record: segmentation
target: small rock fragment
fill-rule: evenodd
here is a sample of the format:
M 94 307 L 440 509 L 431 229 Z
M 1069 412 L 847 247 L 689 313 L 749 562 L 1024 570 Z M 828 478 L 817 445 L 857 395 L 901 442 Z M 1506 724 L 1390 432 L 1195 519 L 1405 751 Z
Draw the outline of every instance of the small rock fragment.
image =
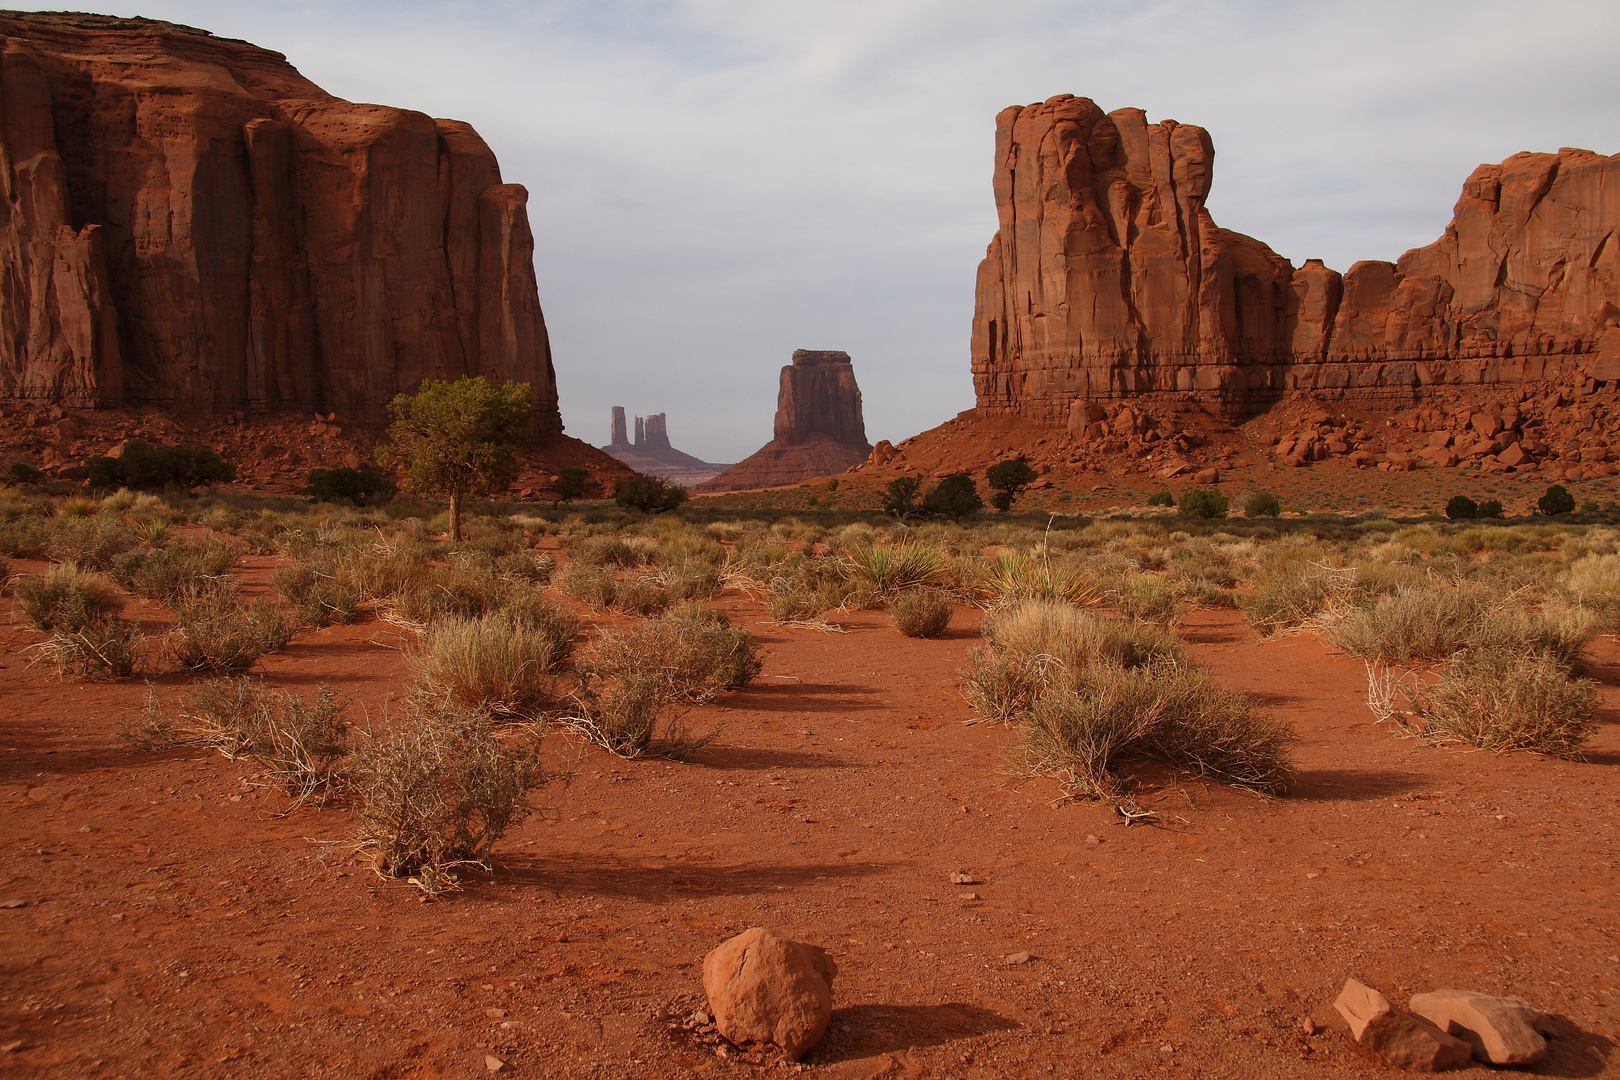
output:
M 485 1054 L 484 1064 L 487 1071 L 491 1073 L 498 1073 L 506 1070 L 508 1066 L 506 1062 L 492 1055 Z
M 1548 1056 L 1550 1050 L 1539 1030 L 1545 1028 L 1546 1016 L 1521 998 L 1497 997 L 1463 991 L 1446 989 L 1413 996 L 1409 1004 L 1413 1012 L 1469 1044 L 1473 1058 L 1483 1063 L 1516 1066 L 1535 1064 Z
M 952 871 L 949 875 L 950 882 L 954 884 L 970 885 L 979 884 L 980 882 L 970 874 L 962 871 Z
M 1101 838 L 1093 834 L 1088 834 L 1085 839 L 1085 842 L 1089 845 L 1099 845 L 1104 842 Z
M 25 907 L 28 901 L 17 898 L 11 898 L 0 902 L 0 909 L 13 909 Z
M 0 1046 L 0 1053 L 13 1053 L 18 1051 L 24 1047 L 24 1041 L 19 1039 L 8 1042 Z
M 1009 954 L 1004 958 L 1007 965 L 1012 966 L 1020 966 L 1028 964 L 1034 959 L 1031 953 L 1025 951 Z

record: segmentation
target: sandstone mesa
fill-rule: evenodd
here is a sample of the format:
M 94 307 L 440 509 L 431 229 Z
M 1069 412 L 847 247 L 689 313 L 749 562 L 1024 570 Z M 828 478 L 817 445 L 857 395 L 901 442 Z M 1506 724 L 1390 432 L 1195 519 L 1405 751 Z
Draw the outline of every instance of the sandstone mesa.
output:
M 706 462 L 673 447 L 669 440 L 666 413 L 634 417 L 634 442 L 629 439 L 624 406 L 612 406 L 610 441 L 600 449 L 638 472 L 655 476 L 679 485 L 695 485 L 711 479 L 732 466 Z
M 339 100 L 308 81 L 278 53 L 175 24 L 95 15 L 0 13 L 0 175 L 8 196 L 0 214 L 0 309 L 9 332 L 0 339 L 0 397 L 87 407 L 133 404 L 207 414 L 253 411 L 336 412 L 349 422 L 381 422 L 389 399 L 426 379 L 475 374 L 530 383 L 535 407 L 531 435 L 540 440 L 562 432 L 551 354 L 534 275 L 526 189 L 503 181 L 495 157 L 471 126 L 406 110 Z

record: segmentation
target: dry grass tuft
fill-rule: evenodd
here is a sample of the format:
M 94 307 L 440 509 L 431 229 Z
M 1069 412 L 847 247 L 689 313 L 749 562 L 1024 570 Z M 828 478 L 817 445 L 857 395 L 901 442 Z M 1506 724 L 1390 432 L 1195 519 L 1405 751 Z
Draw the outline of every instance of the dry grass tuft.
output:
M 528 615 L 505 611 L 473 618 L 445 618 L 430 626 L 414 659 L 423 681 L 458 707 L 486 711 L 505 717 L 532 717 L 553 695 L 553 675 L 558 664 L 571 648 L 577 625 L 564 620 L 538 617 L 532 608 Z
M 51 567 L 44 575 L 23 577 L 14 586 L 16 605 L 38 630 L 75 633 L 88 624 L 109 619 L 121 611 L 125 600 L 113 582 L 100 574 L 82 570 L 74 563 L 63 563 Z
M 178 627 L 171 644 L 172 657 L 183 669 L 227 675 L 245 672 L 265 653 L 280 650 L 288 644 L 295 630 L 293 622 L 280 606 L 260 598 L 246 604 L 233 586 L 220 585 L 186 593 L 174 605 Z
M 1053 562 L 1047 547 L 1041 546 L 1031 550 L 1004 550 L 995 554 L 983 583 L 989 588 L 998 604 L 1007 604 L 1025 601 L 1057 601 L 1078 606 L 1085 606 L 1100 601 L 1105 593 L 1103 586 L 1095 577 L 1075 567 Z
M 931 589 L 913 589 L 902 592 L 889 603 L 889 611 L 901 633 L 910 638 L 932 638 L 940 636 L 947 630 L 953 613 L 953 607 L 949 597 L 939 591 Z

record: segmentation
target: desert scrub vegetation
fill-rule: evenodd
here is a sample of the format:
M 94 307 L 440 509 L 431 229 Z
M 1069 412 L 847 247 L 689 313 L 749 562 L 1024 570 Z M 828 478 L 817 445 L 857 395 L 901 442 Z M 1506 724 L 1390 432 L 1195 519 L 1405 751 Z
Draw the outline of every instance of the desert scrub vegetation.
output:
M 358 733 L 349 772 L 356 802 L 357 847 L 371 854 L 376 872 L 386 877 L 408 879 L 430 897 L 457 887 L 457 870 L 473 867 L 488 869 L 492 845 L 529 813 L 528 795 L 549 780 L 540 751 L 546 728 L 537 724 L 496 726 L 486 714 L 426 695 L 410 700 L 406 715 Z
M 458 707 L 475 709 L 510 718 L 533 718 L 554 696 L 554 677 L 558 667 L 572 651 L 578 624 L 559 611 L 548 611 L 533 603 L 522 613 L 504 610 L 482 616 L 444 618 L 427 628 L 413 658 L 423 684 Z
M 933 638 L 942 635 L 948 628 L 953 612 L 953 607 L 948 596 L 935 589 L 920 588 L 904 591 L 889 602 L 889 612 L 902 635 L 913 638 Z
M 907 589 L 937 584 L 946 575 L 947 565 L 943 553 L 933 545 L 912 541 L 902 541 L 894 544 L 861 546 L 849 550 L 846 556 L 849 578 L 886 598 Z
M 263 775 L 297 800 L 323 801 L 341 787 L 340 765 L 348 749 L 348 727 L 342 716 L 346 707 L 331 688 L 322 685 L 308 701 L 287 690 L 271 688 L 258 679 L 243 677 L 204 680 L 187 687 L 176 710 L 165 711 L 155 688 L 149 688 L 144 715 L 126 731 L 126 736 L 148 750 L 181 744 L 212 748 L 231 761 L 249 759 L 260 767 Z
M 695 604 L 682 606 L 660 618 L 645 620 L 623 630 L 604 630 L 578 665 L 580 676 L 573 713 L 562 721 L 578 734 L 622 757 L 637 757 L 650 752 L 679 759 L 690 755 L 713 738 L 716 732 L 694 737 L 682 720 L 690 708 L 750 683 L 764 667 L 756 642 L 748 630 L 732 626 L 722 613 Z
M 1565 670 L 1578 670 L 1589 633 L 1589 620 L 1577 610 L 1554 614 L 1526 610 L 1515 596 L 1500 596 L 1487 587 L 1470 582 L 1448 583 L 1434 581 L 1414 586 L 1404 586 L 1343 618 L 1326 631 L 1327 642 L 1357 657 L 1383 663 L 1443 659 L 1461 651 L 1491 649 L 1546 656 Z
M 25 576 L 18 580 L 13 589 L 17 607 L 37 630 L 74 633 L 91 623 L 105 620 L 118 614 L 124 605 L 124 596 L 114 583 L 104 575 L 84 570 L 68 561 L 52 566 L 43 575 Z
M 1104 582 L 1089 568 L 1054 559 L 1046 546 L 1042 545 L 1028 550 L 1004 549 L 994 555 L 982 577 L 982 584 L 997 604 L 1013 604 L 1025 601 L 1056 601 L 1082 606 L 1100 601 L 1107 594 Z
M 176 664 L 186 671 L 206 671 L 221 675 L 238 674 L 249 670 L 264 654 L 286 648 L 295 630 L 294 623 L 282 607 L 262 598 L 244 601 L 235 585 L 219 584 L 186 592 L 173 603 L 177 626 L 169 648 Z

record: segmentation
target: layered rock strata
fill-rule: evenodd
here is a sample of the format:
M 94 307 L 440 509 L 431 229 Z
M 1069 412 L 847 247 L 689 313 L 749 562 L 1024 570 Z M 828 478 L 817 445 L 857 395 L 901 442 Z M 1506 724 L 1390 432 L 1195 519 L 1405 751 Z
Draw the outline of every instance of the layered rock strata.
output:
M 1061 95 L 1035 105 L 1005 109 L 997 118 L 994 185 L 1000 226 L 979 269 L 971 342 L 977 406 L 1083 431 L 1099 399 L 1178 391 L 1232 413 L 1246 412 L 1292 389 L 1408 404 L 1430 387 L 1488 384 L 1597 383 L 1620 379 L 1620 169 L 1620 159 L 1569 148 L 1554 154 L 1523 153 L 1473 171 L 1443 237 L 1392 262 L 1360 262 L 1342 276 L 1314 259 L 1297 268 L 1256 239 L 1217 227 L 1205 207 L 1213 173 L 1213 143 L 1204 129 L 1168 120 L 1151 124 L 1139 108 L 1102 112 L 1090 99 Z
M 781 370 L 773 439 L 756 453 L 698 488 L 699 492 L 718 492 L 781 486 L 842 472 L 865 461 L 874 449 L 866 438 L 860 393 L 847 352 L 795 350 L 791 363 Z
M 0 212 L 0 396 L 86 407 L 124 403 L 217 414 L 238 410 L 335 412 L 346 422 L 379 423 L 391 398 L 426 379 L 478 374 L 532 385 L 537 440 L 561 433 L 554 372 L 534 275 L 524 187 L 503 182 L 495 157 L 470 125 L 400 109 L 342 101 L 306 80 L 279 54 L 175 24 L 88 14 L 0 14 L 0 180 L 7 196 Z
M 658 477 L 685 486 L 700 484 L 723 472 L 732 466 L 709 463 L 673 448 L 668 437 L 666 413 L 634 417 L 634 443 L 627 438 L 625 409 L 621 406 L 613 406 L 612 411 L 610 443 L 601 449 L 638 472 Z

